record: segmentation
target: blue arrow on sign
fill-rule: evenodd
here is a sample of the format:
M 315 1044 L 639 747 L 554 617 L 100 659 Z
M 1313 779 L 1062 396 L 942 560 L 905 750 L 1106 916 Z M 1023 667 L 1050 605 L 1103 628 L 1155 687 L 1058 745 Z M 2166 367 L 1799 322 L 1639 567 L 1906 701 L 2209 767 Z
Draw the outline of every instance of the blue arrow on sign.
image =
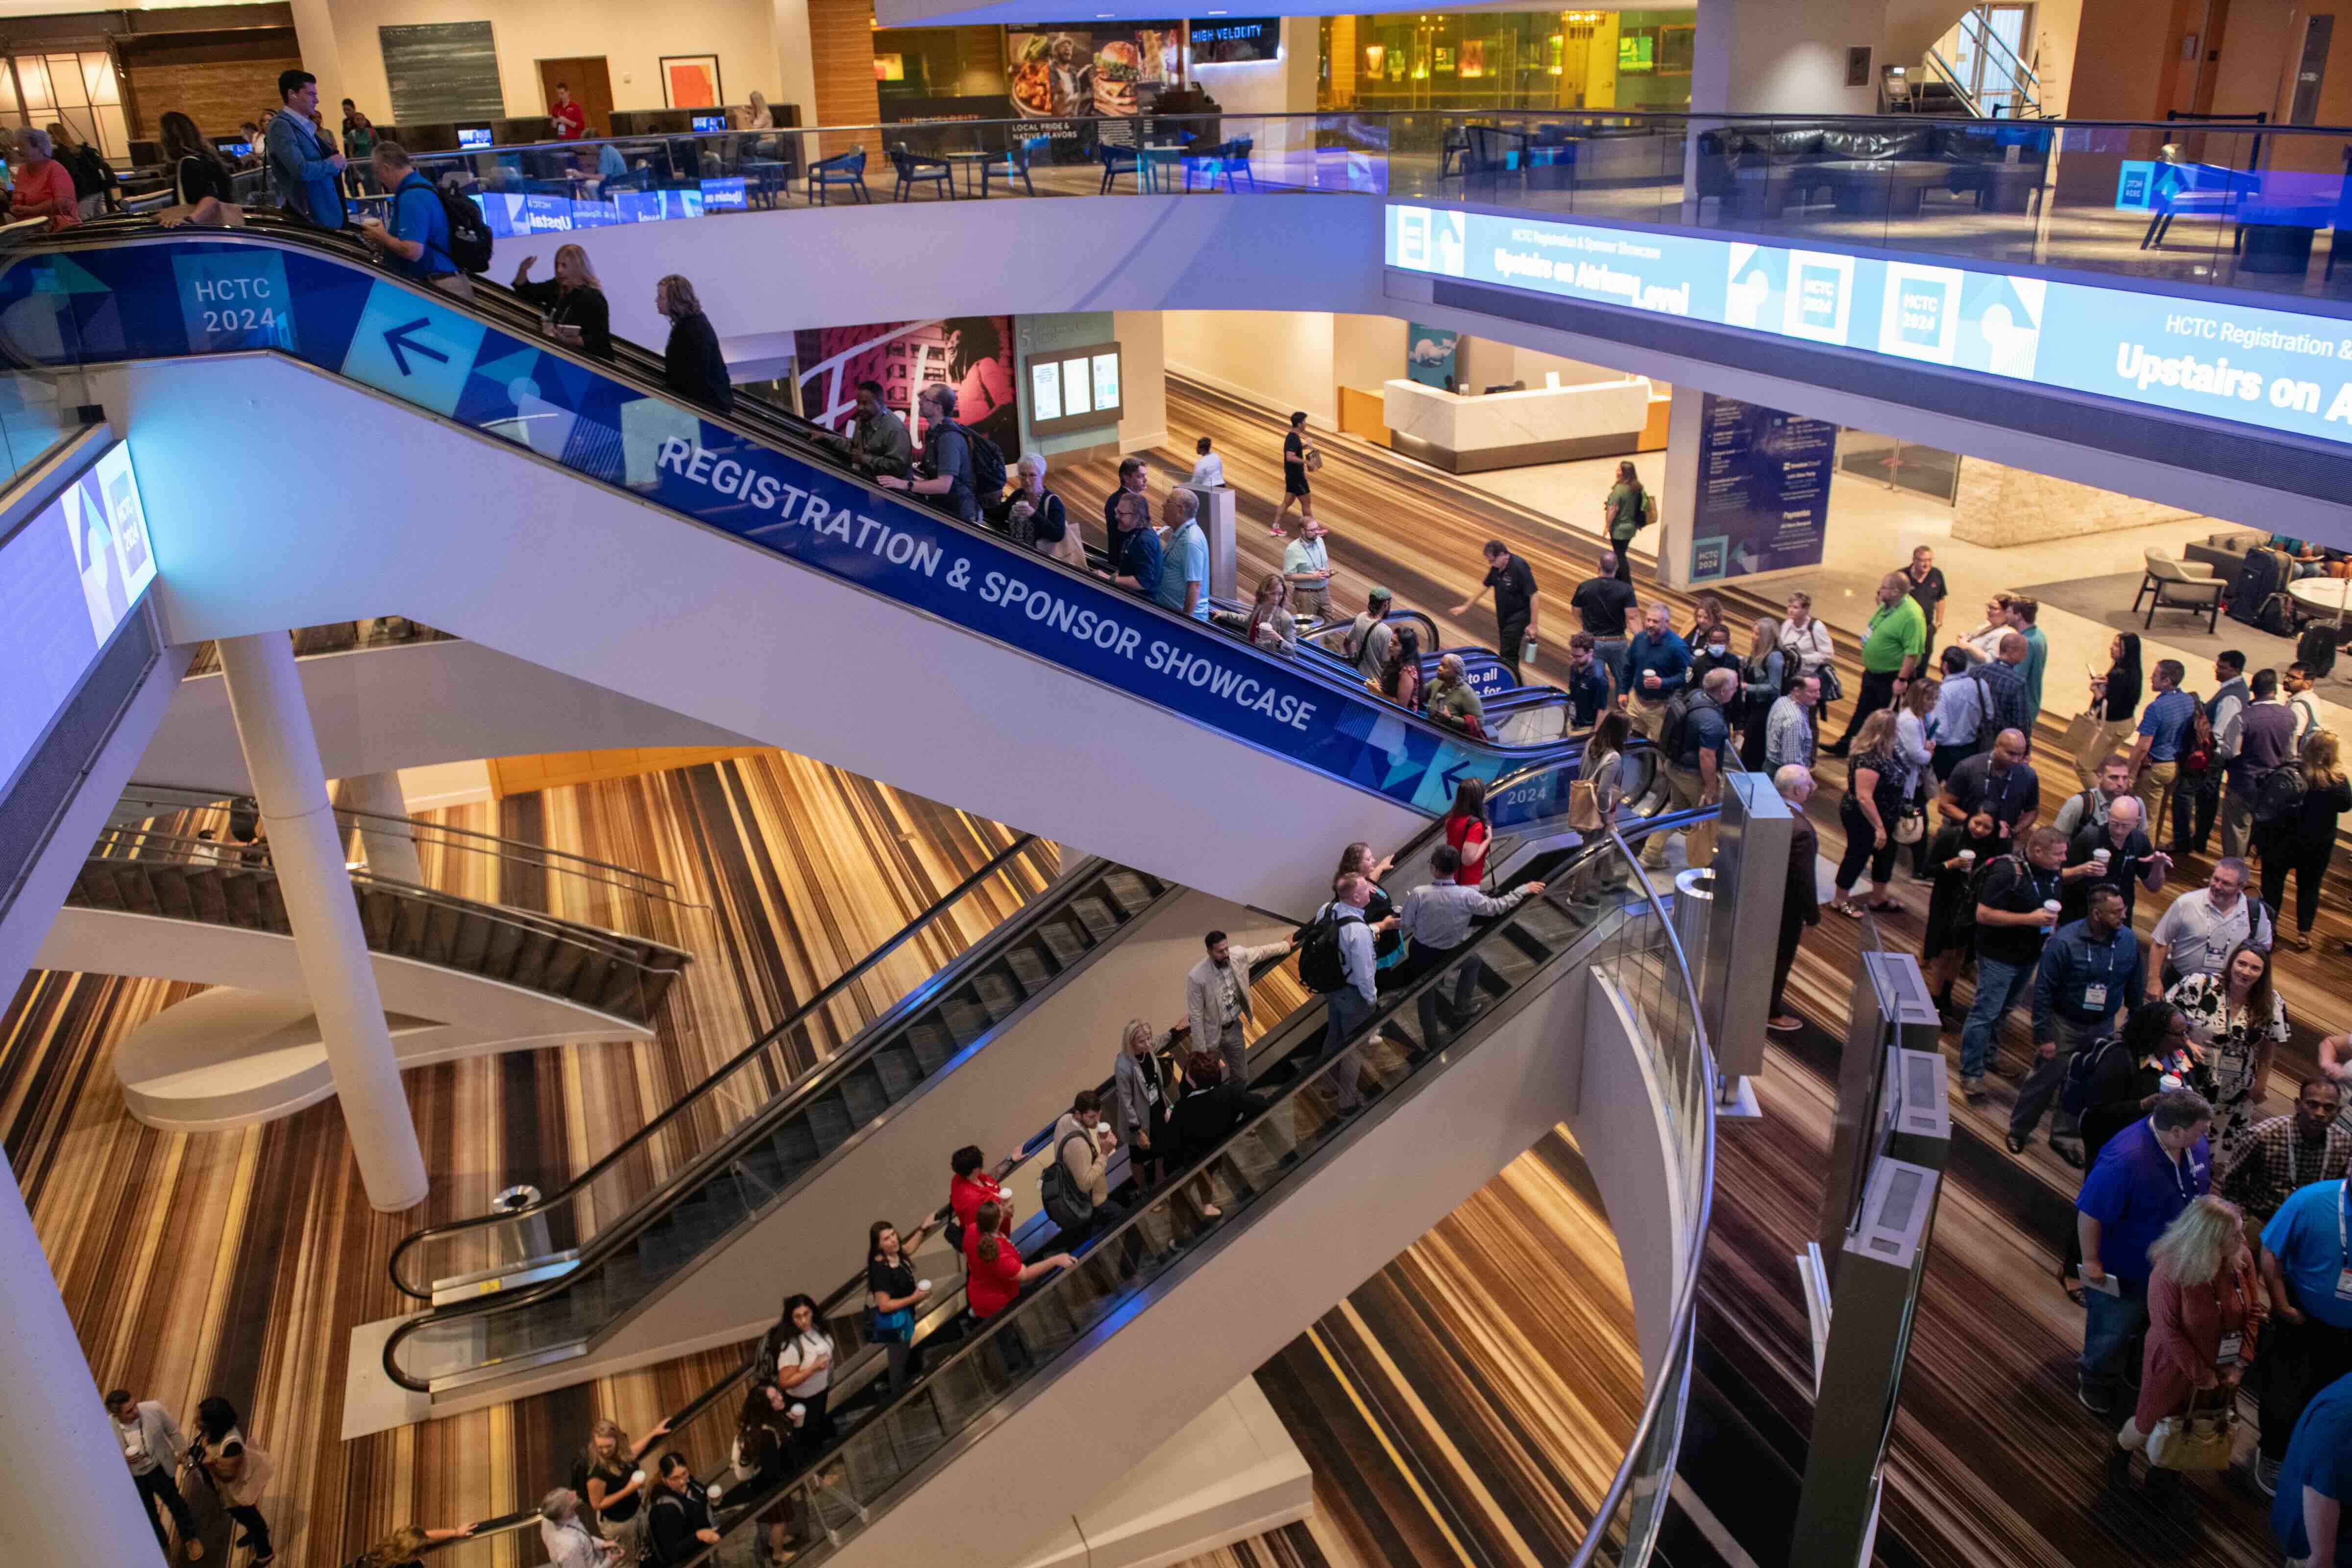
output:
M 448 355 L 410 338 L 410 334 L 429 325 L 428 318 L 419 318 L 384 331 L 384 341 L 403 376 L 412 374 L 406 353 L 413 353 L 443 363 L 449 363 Z

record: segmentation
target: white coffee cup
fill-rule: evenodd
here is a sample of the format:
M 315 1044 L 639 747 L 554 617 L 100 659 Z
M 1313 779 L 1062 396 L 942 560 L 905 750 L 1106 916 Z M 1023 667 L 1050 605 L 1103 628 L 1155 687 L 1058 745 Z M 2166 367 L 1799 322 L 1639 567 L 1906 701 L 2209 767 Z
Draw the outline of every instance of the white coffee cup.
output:
M 1971 848 L 1964 848 L 1958 850 L 1954 858 L 1965 868 L 1972 867 L 1977 853 Z
M 929 1293 L 932 1287 L 932 1282 L 928 1279 L 921 1279 L 917 1282 L 918 1291 Z
M 2104 868 L 2110 863 L 2112 857 L 2112 851 L 2105 847 L 2094 850 L 2093 858 L 2098 865 Z
M 634 1472 L 633 1482 L 642 1488 L 646 1483 L 647 1479 L 646 1471 L 639 1469 Z
M 2046 900 L 2042 906 L 2044 912 L 2052 917 L 2053 921 L 2061 910 L 2061 905 L 2058 900 Z

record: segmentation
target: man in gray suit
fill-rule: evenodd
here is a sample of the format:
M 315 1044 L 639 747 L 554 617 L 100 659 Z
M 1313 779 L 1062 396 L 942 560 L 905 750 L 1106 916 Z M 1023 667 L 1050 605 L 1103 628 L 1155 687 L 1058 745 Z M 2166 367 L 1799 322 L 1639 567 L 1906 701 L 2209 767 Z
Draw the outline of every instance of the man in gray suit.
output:
M 1255 946 L 1234 946 L 1223 931 L 1212 931 L 1203 937 L 1207 956 L 1187 973 L 1187 1013 L 1192 1033 L 1191 1049 L 1217 1051 L 1223 1059 L 1228 1081 L 1246 1087 L 1248 1080 L 1243 1022 L 1252 1015 L 1250 971 L 1258 961 L 1284 956 L 1296 945 L 1295 941 Z

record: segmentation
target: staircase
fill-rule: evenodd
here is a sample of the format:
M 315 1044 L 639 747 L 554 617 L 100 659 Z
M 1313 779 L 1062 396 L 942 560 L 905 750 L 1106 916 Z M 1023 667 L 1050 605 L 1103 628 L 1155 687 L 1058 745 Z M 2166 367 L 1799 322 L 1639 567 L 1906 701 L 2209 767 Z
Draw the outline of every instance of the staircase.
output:
M 2018 54 L 2023 38 L 2013 36 L 2025 14 L 2013 5 L 1998 7 L 1981 4 L 1969 10 L 1927 51 L 1922 78 L 1912 85 L 1911 113 L 1961 113 L 1979 118 L 2040 118 L 2044 115 L 2037 74 Z
M 690 956 L 656 942 L 353 872 L 351 879 L 370 952 L 447 967 L 529 989 L 646 1025 Z M 265 850 L 121 828 L 110 830 L 86 860 L 66 900 L 68 905 L 292 935 L 281 889 Z

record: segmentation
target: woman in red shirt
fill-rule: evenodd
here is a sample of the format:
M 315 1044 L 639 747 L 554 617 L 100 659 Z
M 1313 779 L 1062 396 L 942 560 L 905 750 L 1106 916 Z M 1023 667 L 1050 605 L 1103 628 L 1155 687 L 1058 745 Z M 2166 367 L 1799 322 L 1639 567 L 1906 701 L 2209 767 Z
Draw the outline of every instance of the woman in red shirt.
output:
M 966 1226 L 964 1247 L 967 1268 L 967 1304 L 973 1317 L 983 1321 L 999 1313 L 1017 1298 L 1024 1287 L 1038 1278 L 1075 1266 L 1076 1259 L 1068 1253 L 1057 1254 L 1024 1266 L 1009 1235 L 1009 1210 L 989 1201 L 978 1208 L 973 1224 Z
M 1491 831 L 1486 814 L 1486 784 L 1481 779 L 1470 778 L 1460 781 L 1453 807 L 1444 821 L 1444 841 L 1461 854 L 1461 866 L 1454 878 L 1456 884 L 1475 887 L 1481 884 Z
M 968 1250 L 978 1210 L 986 1203 L 998 1205 L 1002 1216 L 1001 1230 L 1009 1235 L 1013 1214 L 1013 1203 L 996 1177 L 985 1171 L 985 1158 L 978 1146 L 964 1146 L 951 1155 L 951 1177 L 949 1200 L 954 1228 L 950 1240 Z

